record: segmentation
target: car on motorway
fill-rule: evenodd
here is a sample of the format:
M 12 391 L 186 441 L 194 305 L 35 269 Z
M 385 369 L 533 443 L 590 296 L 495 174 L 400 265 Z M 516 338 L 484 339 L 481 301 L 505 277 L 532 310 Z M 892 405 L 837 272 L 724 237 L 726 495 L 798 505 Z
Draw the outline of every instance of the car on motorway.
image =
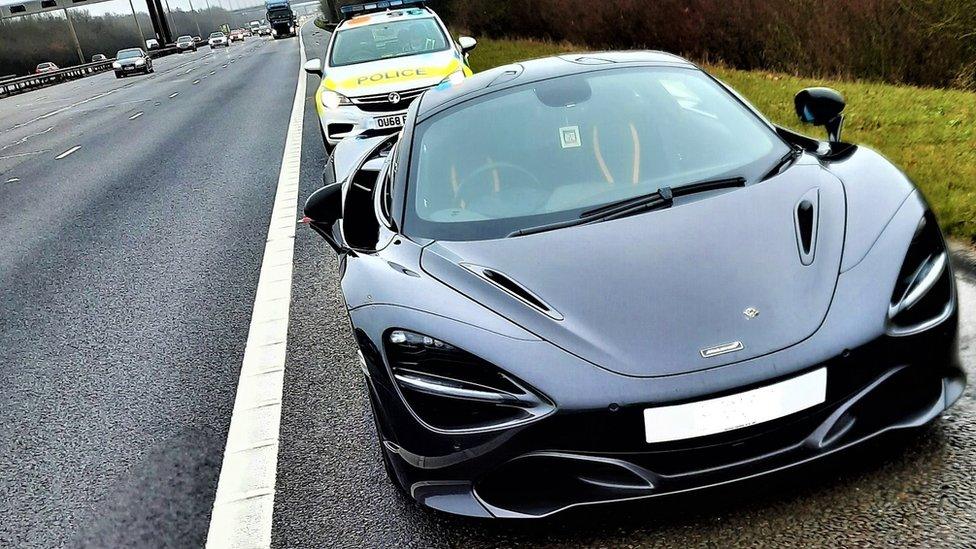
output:
M 230 42 L 239 41 L 244 41 L 244 31 L 241 29 L 234 29 L 230 31 L 229 40 Z
M 107 57 L 103 54 L 96 54 L 91 57 L 91 63 L 106 61 Z
M 128 75 L 141 72 L 147 74 L 154 72 L 153 63 L 151 58 L 148 53 L 140 48 L 127 48 L 119 51 L 116 55 L 116 59 L 112 65 L 117 78 L 121 78 Z
M 179 53 L 183 53 L 189 51 L 196 52 L 198 49 L 198 47 L 192 36 L 187 35 L 179 37 L 176 41 L 176 46 Z
M 260 36 L 272 36 L 272 30 L 269 24 L 263 22 L 259 28 L 257 34 Z
M 799 120 L 826 128 L 827 140 L 815 139 L 771 123 L 736 92 L 681 57 L 657 52 L 601 52 L 564 55 L 503 66 L 428 91 L 410 105 L 402 130 L 392 135 L 364 134 L 339 142 L 330 159 L 325 183 L 306 200 L 304 220 L 338 252 L 341 289 L 365 378 L 386 471 L 396 486 L 420 504 L 451 513 L 483 517 L 541 518 L 574 507 L 687 492 L 799 466 L 889 433 L 925 427 L 962 396 L 966 382 L 957 351 L 958 312 L 955 282 L 942 232 L 923 196 L 903 173 L 877 152 L 841 140 L 844 100 L 834 89 L 808 88 L 795 95 Z
M 229 47 L 230 43 L 227 36 L 222 32 L 217 31 L 211 33 L 208 39 L 208 44 L 211 49 L 214 49 L 218 47 Z
M 443 82 L 460 80 L 472 74 L 468 64 L 468 53 L 477 46 L 474 38 L 462 37 L 456 43 L 441 19 L 430 8 L 408 0 L 401 9 L 384 9 L 383 3 L 367 5 L 356 4 L 341 7 L 344 18 L 331 35 L 324 59 L 310 59 L 304 67 L 310 73 L 325 74 L 315 94 L 315 104 L 325 145 L 328 150 L 345 137 L 372 130 L 395 130 L 403 125 L 409 105 L 425 91 Z
M 59 71 L 60 69 L 55 63 L 51 62 L 42 62 L 36 66 L 35 70 L 35 74 L 41 74 Z

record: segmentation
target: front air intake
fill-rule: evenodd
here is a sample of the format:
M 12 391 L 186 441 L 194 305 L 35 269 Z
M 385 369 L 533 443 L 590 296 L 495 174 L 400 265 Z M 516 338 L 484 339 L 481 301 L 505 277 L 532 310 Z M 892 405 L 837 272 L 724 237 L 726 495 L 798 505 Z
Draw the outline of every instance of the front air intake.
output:
M 552 402 L 525 383 L 490 363 L 453 345 L 432 337 L 403 329 L 393 329 L 386 334 L 386 352 L 393 380 L 405 402 L 418 418 L 433 429 L 450 432 L 470 432 L 509 428 L 538 419 L 554 411 Z
M 920 220 L 895 284 L 888 313 L 888 334 L 897 336 L 914 334 L 929 328 L 947 319 L 954 309 L 955 297 L 954 283 L 945 244 L 933 214 L 929 210 Z

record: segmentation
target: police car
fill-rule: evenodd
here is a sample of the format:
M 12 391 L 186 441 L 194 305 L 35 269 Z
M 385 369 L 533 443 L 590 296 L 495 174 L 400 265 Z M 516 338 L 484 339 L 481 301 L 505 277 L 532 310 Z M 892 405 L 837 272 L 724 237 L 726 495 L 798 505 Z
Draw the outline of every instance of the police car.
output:
M 407 109 L 411 102 L 426 90 L 442 83 L 459 81 L 471 75 L 467 55 L 476 45 L 474 38 L 462 37 L 455 43 L 442 20 L 420 0 L 390 0 L 363 4 L 348 5 L 341 8 L 343 19 L 332 34 L 324 59 L 312 59 L 306 63 L 305 70 L 323 77 L 314 97 L 323 137 L 329 149 L 345 137 L 369 131 L 394 131 L 403 126 Z

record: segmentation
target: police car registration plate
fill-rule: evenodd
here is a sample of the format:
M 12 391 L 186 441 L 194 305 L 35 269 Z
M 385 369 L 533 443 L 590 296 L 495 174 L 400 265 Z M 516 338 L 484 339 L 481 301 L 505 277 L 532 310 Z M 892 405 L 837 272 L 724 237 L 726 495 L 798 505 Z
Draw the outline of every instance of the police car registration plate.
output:
M 393 128 L 402 127 L 405 122 L 406 114 L 395 115 L 375 118 L 375 124 L 378 129 Z

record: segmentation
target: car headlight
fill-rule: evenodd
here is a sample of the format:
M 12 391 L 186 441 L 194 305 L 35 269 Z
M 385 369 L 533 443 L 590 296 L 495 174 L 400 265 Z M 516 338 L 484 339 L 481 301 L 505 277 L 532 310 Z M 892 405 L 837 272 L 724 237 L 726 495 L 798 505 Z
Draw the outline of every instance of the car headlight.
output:
M 115 69 L 121 69 L 122 67 L 121 63 L 117 62 L 113 62 L 111 66 Z
M 328 109 L 334 109 L 342 105 L 352 105 L 352 102 L 345 96 L 336 92 L 328 90 L 324 90 L 321 95 L 321 101 L 323 106 Z
M 448 84 L 452 85 L 456 85 L 462 82 L 466 77 L 463 70 L 458 70 L 445 77 L 440 83 L 440 85 Z
M 135 61 L 135 65 L 138 66 L 144 65 L 145 64 L 145 60 L 140 58 Z
M 947 249 L 934 215 L 929 211 L 921 218 L 899 273 L 888 310 L 888 334 L 896 336 L 909 335 L 923 331 L 940 323 L 951 314 L 954 304 L 954 287 Z
M 393 329 L 387 332 L 385 346 L 394 382 L 407 405 L 421 421 L 436 430 L 458 432 L 483 431 L 513 427 L 542 417 L 555 410 L 554 404 L 546 397 L 523 382 L 486 361 L 453 345 L 429 336 L 402 329 Z

